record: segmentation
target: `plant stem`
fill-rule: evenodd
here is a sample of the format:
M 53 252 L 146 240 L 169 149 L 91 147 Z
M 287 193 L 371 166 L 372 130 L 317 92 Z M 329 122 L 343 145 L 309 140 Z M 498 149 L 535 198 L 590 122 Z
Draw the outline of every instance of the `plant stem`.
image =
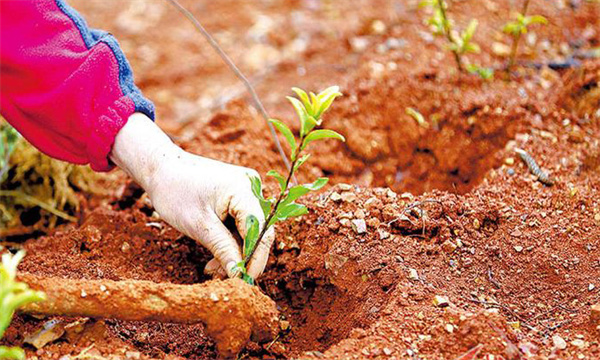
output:
M 518 34 L 513 37 L 513 41 L 510 54 L 509 61 L 507 68 L 507 72 L 511 70 L 515 63 L 518 47 L 521 37 L 521 32 L 518 33 Z M 526 16 L 530 0 L 524 0 L 522 8 L 521 13 L 522 16 Z
M 252 98 L 255 105 L 261 114 L 268 126 L 279 153 L 286 167 L 291 171 L 291 165 L 283 149 L 273 126 L 269 121 L 270 118 L 266 110 L 256 92 L 250 82 L 239 69 L 219 45 L 215 39 L 210 34 L 194 16 L 193 14 L 175 0 L 166 0 L 169 2 L 189 20 L 190 20 L 195 27 L 205 38 L 212 47 L 231 70 L 245 86 Z
M 269 223 L 275 215 L 278 207 L 281 202 L 282 201 L 289 186 L 290 182 L 294 175 L 294 168 L 300 156 L 301 151 L 306 135 L 300 138 L 300 142 L 297 148 L 292 156 L 292 162 L 288 174 L 286 178 L 285 187 L 283 188 L 269 214 L 265 221 L 254 247 L 247 257 L 243 260 L 245 268 L 254 254 L 256 250 L 259 246 L 269 226 L 268 225 Z
M 444 25 L 444 34 L 448 41 L 453 44 L 457 44 L 452 37 L 448 19 L 446 13 L 443 0 L 437 0 L 438 5 L 443 19 Z M 464 72 L 464 69 L 461 58 L 457 51 L 452 51 L 454 55 L 455 60 L 457 64 L 457 67 L 460 73 Z

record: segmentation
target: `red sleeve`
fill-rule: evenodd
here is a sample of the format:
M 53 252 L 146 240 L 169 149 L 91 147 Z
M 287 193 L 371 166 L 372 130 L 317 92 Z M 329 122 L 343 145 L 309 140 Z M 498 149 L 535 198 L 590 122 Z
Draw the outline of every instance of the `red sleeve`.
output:
M 154 119 L 154 105 L 145 98 L 134 84 L 131 69 L 116 40 L 108 33 L 88 28 L 83 18 L 62 0 L 1 0 L 0 5 L 0 111 L 3 117 L 37 148 L 52 157 L 78 164 L 90 164 L 95 171 L 108 171 L 111 167 L 108 157 L 117 133 L 124 125 L 131 114 L 141 112 Z

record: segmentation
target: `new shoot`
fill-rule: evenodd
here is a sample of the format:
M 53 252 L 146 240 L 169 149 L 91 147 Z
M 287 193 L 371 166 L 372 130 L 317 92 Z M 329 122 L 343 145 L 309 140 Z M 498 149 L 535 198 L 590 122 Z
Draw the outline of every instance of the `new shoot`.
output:
M 258 220 L 255 216 L 249 216 L 247 220 L 247 234 L 244 240 L 242 262 L 236 265 L 236 270 L 242 274 L 242 278 L 249 284 L 253 284 L 254 280 L 247 273 L 247 265 L 268 229 L 276 223 L 308 213 L 307 206 L 294 202 L 307 193 L 321 189 L 328 182 L 328 178 L 322 177 L 309 184 L 291 186 L 291 180 L 296 172 L 309 158 L 310 154 L 305 152 L 308 145 L 314 141 L 330 138 L 345 141 L 344 137 L 333 130 L 323 129 L 317 129 L 323 124 L 322 116 L 330 107 L 335 99 L 342 95 L 337 86 L 332 86 L 316 95 L 311 92 L 307 94 L 304 90 L 297 88 L 291 88 L 299 98 L 287 97 L 295 109 L 299 120 L 300 130 L 298 141 L 288 126 L 280 120 L 272 119 L 270 121 L 286 140 L 290 148 L 291 169 L 285 176 L 274 170 L 270 170 L 266 175 L 275 179 L 280 187 L 277 196 L 265 198 L 262 193 L 262 184 L 259 177 L 250 177 L 252 192 L 259 201 L 266 220 L 261 229 Z
M 445 0 L 424 0 L 419 3 L 419 8 L 426 7 L 433 9 L 432 17 L 426 22 L 432 27 L 435 35 L 445 36 L 447 43 L 447 48 L 453 53 L 457 66 L 459 72 L 464 72 L 465 68 L 463 56 L 469 53 L 480 53 L 480 46 L 472 41 L 472 40 L 478 25 L 477 19 L 472 19 L 464 31 L 460 33 L 453 28 L 453 22 L 448 18 L 446 10 L 448 6 Z
M 19 251 L 14 255 L 5 252 L 2 256 L 2 263 L 0 266 L 0 337 L 1 339 L 10 323 L 15 311 L 20 307 L 26 304 L 44 300 L 46 295 L 41 292 L 32 290 L 24 283 L 16 281 L 17 267 L 20 262 L 25 255 L 25 251 Z M 25 359 L 25 353 L 21 348 L 0 346 L 0 359 L 14 359 L 18 360 Z
M 507 23 L 503 28 L 503 32 L 510 35 L 512 38 L 512 46 L 507 69 L 509 72 L 515 63 L 521 36 L 527 33 L 528 29 L 528 26 L 535 24 L 547 24 L 547 19 L 540 15 L 534 15 L 528 16 L 526 15 L 530 0 L 524 0 L 523 6 L 521 12 L 516 14 L 516 20 Z

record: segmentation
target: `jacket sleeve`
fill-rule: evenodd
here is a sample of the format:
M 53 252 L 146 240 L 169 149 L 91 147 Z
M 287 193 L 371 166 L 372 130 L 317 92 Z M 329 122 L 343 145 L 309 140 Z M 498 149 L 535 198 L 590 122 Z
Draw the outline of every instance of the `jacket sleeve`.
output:
M 90 164 L 95 171 L 108 171 L 112 167 L 108 158 L 115 136 L 133 112 L 142 112 L 154 120 L 154 105 L 144 97 L 134 83 L 131 68 L 114 37 L 105 32 L 88 28 L 83 18 L 62 0 L 0 0 L 0 111 L 3 117 L 37 148 L 52 157 L 78 164 Z

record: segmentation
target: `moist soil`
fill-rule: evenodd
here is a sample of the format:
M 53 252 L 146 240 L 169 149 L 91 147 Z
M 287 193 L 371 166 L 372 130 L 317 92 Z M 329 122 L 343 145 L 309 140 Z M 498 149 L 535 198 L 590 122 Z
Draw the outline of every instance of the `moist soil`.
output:
M 498 56 L 498 43 L 511 44 L 499 29 L 520 5 L 513 1 L 451 1 L 449 13 L 462 28 L 474 17 L 480 24 L 474 39 L 483 50 L 468 59 L 497 69 L 493 81 L 458 73 L 442 39 L 433 38 L 423 20 L 429 16 L 412 1 L 334 1 L 265 2 L 185 2 L 250 77 L 271 115 L 290 121 L 294 113 L 284 99 L 292 85 L 314 90 L 338 83 L 344 94 L 325 119 L 325 126 L 345 135 L 347 143 L 325 142 L 312 147 L 313 156 L 298 176 L 301 182 L 325 175 L 331 178 L 331 186 L 302 200 L 310 210 L 307 215 L 277 226 L 275 246 L 264 275 L 258 281 L 261 290 L 278 303 L 283 329 L 272 343 L 250 343 L 239 358 L 352 359 L 548 359 L 594 359 L 600 357 L 600 330 L 590 315 L 600 296 L 600 61 L 585 54 L 600 44 L 600 4 L 589 1 L 531 1 L 530 12 L 547 16 L 549 25 L 534 27 L 522 40 L 518 65 L 509 73 L 502 71 L 507 59 Z M 183 148 L 205 156 L 265 171 L 283 168 L 264 122 L 247 98 L 241 86 L 189 24 L 165 2 L 133 1 L 129 5 L 80 0 L 72 2 L 93 25 L 116 34 L 129 58 L 141 89 L 157 103 L 158 121 Z M 191 285 L 209 280 L 202 272 L 211 255 L 195 242 L 172 229 L 155 214 L 142 190 L 121 176 L 113 185 L 119 194 L 88 203 L 78 224 L 62 225 L 50 234 L 13 244 L 29 251 L 19 270 L 33 274 L 74 279 L 143 280 Z M 50 359 L 98 358 L 215 359 L 215 342 L 205 335 L 204 326 L 111 320 L 86 320 L 81 330 L 37 350 L 25 344 L 29 358 Z M 7 343 L 16 345 L 50 319 L 18 314 L 4 336 Z M 555 182 L 551 187 L 541 184 L 515 152 L 515 147 L 526 150 Z M 428 122 L 421 125 L 405 113 L 408 106 L 418 110 Z M 69 325 L 78 319 L 58 318 Z M 274 190 L 274 184 L 267 182 L 267 192 Z

